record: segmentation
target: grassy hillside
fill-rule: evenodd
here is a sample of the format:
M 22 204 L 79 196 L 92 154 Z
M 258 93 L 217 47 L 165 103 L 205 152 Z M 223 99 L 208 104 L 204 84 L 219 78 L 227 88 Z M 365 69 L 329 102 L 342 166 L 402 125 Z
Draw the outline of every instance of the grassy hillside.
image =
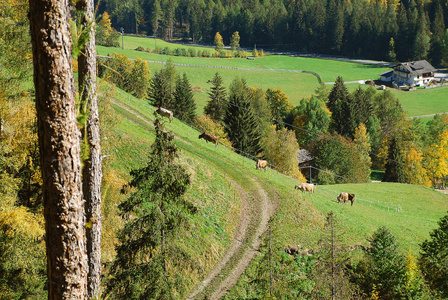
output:
M 448 196 L 424 187 L 400 184 L 386 183 L 353 184 L 324 186 L 318 186 L 316 193 L 312 196 L 302 194 L 293 188 L 297 182 L 272 170 L 265 172 L 255 170 L 255 162 L 226 149 L 221 144 L 215 149 L 214 145 L 198 139 L 198 132 L 175 119 L 170 123 L 165 124 L 168 129 L 173 131 L 176 137 L 175 142 L 181 148 L 180 160 L 188 169 L 192 177 L 192 184 L 186 196 L 199 207 L 199 213 L 192 219 L 192 228 L 180 235 L 179 243 L 200 266 L 200 272 L 191 272 L 187 270 L 184 274 L 192 285 L 198 282 L 222 256 L 233 237 L 238 222 L 241 202 L 237 189 L 238 185 L 248 192 L 256 188 L 254 180 L 263 186 L 271 199 L 277 203 L 278 208 L 275 226 L 281 229 L 278 238 L 284 246 L 299 244 L 311 249 L 316 245 L 327 212 L 333 210 L 345 229 L 345 240 L 348 245 L 366 244 L 366 238 L 382 225 L 389 227 L 397 238 L 403 252 L 411 248 L 414 253 L 418 252 L 418 244 L 422 242 L 437 225 L 437 221 L 448 211 Z M 112 135 L 103 137 L 109 145 L 104 148 L 112 154 L 109 162 L 125 181 L 130 170 L 144 164 L 146 154 L 154 137 L 154 130 L 152 124 L 154 108 L 145 101 L 136 99 L 118 90 L 111 105 L 116 119 Z M 351 206 L 338 204 L 335 199 L 340 191 L 356 193 L 355 206 Z M 396 210 L 400 205 L 401 211 Z

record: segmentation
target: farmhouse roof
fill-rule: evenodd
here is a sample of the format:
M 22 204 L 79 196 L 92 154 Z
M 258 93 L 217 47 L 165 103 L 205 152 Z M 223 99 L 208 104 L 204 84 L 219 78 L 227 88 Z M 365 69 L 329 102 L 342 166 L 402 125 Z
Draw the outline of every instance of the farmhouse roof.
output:
M 401 66 L 405 69 L 405 72 L 409 73 L 414 76 L 416 75 L 420 75 L 426 73 L 435 72 L 436 70 L 430 63 L 425 60 L 421 60 L 419 61 L 407 62 L 401 63 L 395 66 L 395 68 Z
M 380 74 L 380 76 L 383 76 L 387 78 L 392 76 L 393 74 L 393 70 L 389 70 L 385 72 Z
M 297 156 L 298 156 L 299 164 L 302 163 L 304 163 L 313 160 L 314 158 L 308 150 L 304 149 L 300 149 Z

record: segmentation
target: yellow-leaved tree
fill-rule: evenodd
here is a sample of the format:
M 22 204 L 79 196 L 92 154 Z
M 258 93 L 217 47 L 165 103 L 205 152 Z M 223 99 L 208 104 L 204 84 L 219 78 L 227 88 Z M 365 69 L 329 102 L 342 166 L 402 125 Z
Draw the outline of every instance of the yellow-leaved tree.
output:
M 415 149 L 410 149 L 407 154 L 405 160 L 405 165 L 403 169 L 406 179 L 407 183 L 426 186 L 431 187 L 431 182 L 428 177 L 427 172 L 422 163 L 423 159 L 423 154 Z
M 296 139 L 294 131 L 283 128 L 280 130 L 276 130 L 276 125 L 270 126 L 268 136 L 263 138 L 263 142 L 265 150 L 265 154 L 264 155 L 269 164 L 271 164 L 274 169 L 284 174 L 292 177 L 302 182 L 306 182 L 306 179 L 300 171 L 298 163 L 298 153 L 300 149 Z
M 424 165 L 428 173 L 429 178 L 434 186 L 441 184 L 445 177 L 448 176 L 448 130 L 444 130 L 443 133 L 438 136 L 438 142 L 432 144 L 430 148 L 426 150 L 424 158 Z
M 369 167 L 371 166 L 371 162 L 370 153 L 371 149 L 370 138 L 369 134 L 367 132 L 366 126 L 362 123 L 355 129 L 354 138 L 354 142 L 360 152 L 362 158 L 365 163 L 369 165 Z

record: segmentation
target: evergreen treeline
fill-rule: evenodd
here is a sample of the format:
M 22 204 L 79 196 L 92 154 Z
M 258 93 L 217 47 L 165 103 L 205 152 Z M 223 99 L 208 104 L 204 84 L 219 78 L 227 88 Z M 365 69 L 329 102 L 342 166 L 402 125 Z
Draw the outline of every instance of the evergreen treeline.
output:
M 139 0 L 129 1 L 108 0 L 100 2 L 100 12 L 108 11 L 112 16 L 112 27 L 123 28 L 126 33 L 145 33 L 166 39 L 179 38 L 190 39 L 194 42 L 213 44 L 216 32 L 221 34 L 225 46 L 230 44 L 234 33 L 238 30 L 240 39 L 239 44 L 243 47 L 261 47 L 265 49 L 275 49 L 370 58 L 373 59 L 406 61 L 420 59 L 429 59 L 435 66 L 448 63 L 447 56 L 448 34 L 446 30 L 448 26 L 448 3 L 443 0 L 284 0 L 261 1 L 257 0 L 196 0 L 190 1 L 168 0 Z

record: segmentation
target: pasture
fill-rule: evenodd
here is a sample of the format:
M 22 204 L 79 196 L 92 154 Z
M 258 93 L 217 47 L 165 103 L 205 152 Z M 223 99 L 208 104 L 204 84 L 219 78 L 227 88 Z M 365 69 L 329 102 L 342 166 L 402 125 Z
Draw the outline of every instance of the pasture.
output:
M 337 76 L 342 76 L 345 82 L 379 78 L 379 74 L 389 69 L 388 68 L 369 65 L 324 59 L 271 55 L 250 60 L 242 58 L 206 58 L 170 56 L 144 52 L 134 50 L 138 47 L 154 49 L 155 43 L 153 38 L 124 36 L 124 49 L 97 46 L 98 55 L 109 55 L 113 53 L 122 53 L 131 58 L 139 57 L 145 60 L 162 62 L 171 59 L 175 63 L 210 67 L 204 68 L 185 66 L 176 66 L 179 74 L 186 73 L 196 92 L 196 100 L 198 107 L 198 114 L 202 113 L 204 107 L 208 100 L 207 92 L 211 86 L 207 82 L 217 71 L 223 77 L 224 85 L 228 87 L 236 75 L 247 80 L 249 86 L 265 89 L 272 88 L 281 88 L 288 96 L 291 103 L 296 106 L 301 99 L 312 95 L 318 85 L 316 77 L 310 74 L 281 71 L 272 71 L 281 69 L 285 70 L 308 71 L 316 72 L 321 78 L 323 82 L 334 82 Z M 408 92 L 393 90 L 394 95 L 398 97 L 404 109 L 409 116 L 417 116 L 443 112 L 447 112 L 448 87 Z M 193 46 L 170 43 L 157 39 L 157 47 L 183 48 L 187 49 Z M 150 63 L 149 67 L 153 73 L 162 67 L 160 63 Z M 254 71 L 213 68 L 214 67 L 225 67 L 258 70 Z M 347 84 L 348 90 L 354 90 L 360 84 Z M 214 49 L 206 47 L 193 47 L 196 49 L 214 51 Z M 331 89 L 331 84 L 326 87 Z
M 207 93 L 211 85 L 206 82 L 212 78 L 217 71 L 223 78 L 224 86 L 228 87 L 236 76 L 246 79 L 249 86 L 265 89 L 271 88 L 275 89 L 280 88 L 288 95 L 290 102 L 297 106 L 302 98 L 311 96 L 319 85 L 316 76 L 306 73 L 300 73 L 288 71 L 276 71 L 279 70 L 310 71 L 318 73 L 323 82 L 334 81 L 339 74 L 347 81 L 376 78 L 378 74 L 387 69 L 374 66 L 330 60 L 272 55 L 257 58 L 253 61 L 242 58 L 207 58 L 172 56 L 163 55 L 133 50 L 139 47 L 154 49 L 154 39 L 149 38 L 125 36 L 124 41 L 125 49 L 97 46 L 98 55 L 110 55 L 114 53 L 122 53 L 132 59 L 139 57 L 145 60 L 161 62 L 162 60 L 166 63 L 168 59 L 177 64 L 186 64 L 191 66 L 175 66 L 179 74 L 186 73 L 196 93 L 196 100 L 198 107 L 198 114 L 202 113 L 204 107 L 209 99 Z M 191 48 L 190 46 L 184 46 L 157 40 L 157 47 L 168 46 L 172 48 L 182 47 Z M 163 66 L 159 63 L 150 63 L 149 67 L 153 73 Z M 246 69 L 248 70 L 223 69 L 219 67 Z M 203 48 L 212 51 L 214 48 Z
M 268 168 L 267 172 L 256 170 L 254 160 L 248 159 L 226 149 L 221 144 L 215 149 L 214 145 L 198 139 L 199 132 L 183 124 L 174 117 L 172 124 L 165 123 L 166 127 L 174 132 L 176 142 L 181 149 L 181 161 L 187 163 L 193 178 L 193 184 L 187 195 L 201 207 L 202 224 L 214 224 L 210 230 L 207 226 L 203 229 L 219 232 L 228 239 L 231 234 L 228 230 L 232 227 L 223 220 L 228 220 L 230 207 L 237 213 L 238 197 L 234 198 L 235 190 L 230 182 L 234 181 L 249 190 L 255 187 L 248 178 L 252 178 L 261 183 L 268 194 L 278 204 L 278 209 L 275 226 L 280 226 L 279 238 L 284 244 L 293 245 L 299 243 L 313 249 L 322 228 L 326 213 L 333 211 L 341 222 L 345 232 L 344 238 L 347 245 L 366 244 L 366 238 L 380 226 L 387 226 L 397 238 L 403 252 L 408 251 L 410 247 L 414 253 L 418 252 L 418 246 L 437 225 L 437 221 L 448 212 L 448 196 L 424 187 L 403 184 L 387 183 L 377 183 L 318 186 L 312 197 L 293 189 L 297 181 Z M 116 100 L 121 102 L 120 106 L 114 105 L 117 115 L 121 117 L 120 130 L 130 135 L 134 141 L 140 141 L 147 145 L 152 140 L 153 130 L 146 120 L 154 120 L 153 109 L 145 100 L 139 100 L 120 92 Z M 335 197 L 341 192 L 347 192 L 356 194 L 354 206 L 338 204 Z M 116 160 L 121 164 L 132 165 L 129 161 L 145 159 L 140 156 L 130 156 L 119 150 Z M 215 185 L 216 178 L 220 178 L 222 185 Z M 222 200 L 216 202 L 214 198 L 218 193 Z M 208 239 L 208 243 L 214 243 L 214 236 Z M 132 113 L 128 109 L 138 113 L 138 117 Z M 187 243 L 195 243 L 192 239 Z M 204 230 L 197 226 L 198 231 Z M 401 206 L 401 212 L 396 210 Z

